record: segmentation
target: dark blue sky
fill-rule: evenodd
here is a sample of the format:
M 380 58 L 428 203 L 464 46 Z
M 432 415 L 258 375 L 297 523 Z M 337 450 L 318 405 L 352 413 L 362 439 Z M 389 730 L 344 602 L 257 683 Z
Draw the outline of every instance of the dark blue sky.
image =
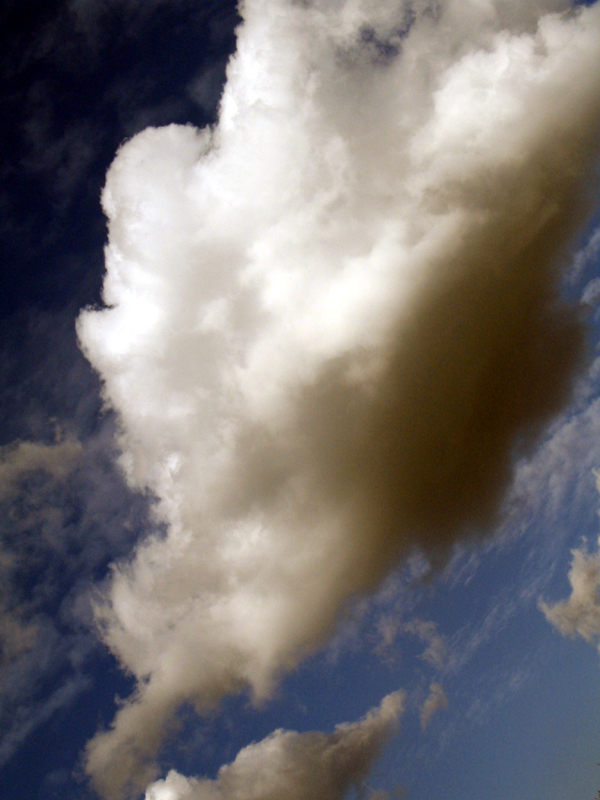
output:
M 77 347 L 74 322 L 82 306 L 99 304 L 106 228 L 99 200 L 106 172 L 120 144 L 147 126 L 181 122 L 203 126 L 214 121 L 226 61 L 235 46 L 234 29 L 239 21 L 234 3 L 93 3 L 43 2 L 3 3 L 0 12 L 1 91 L 0 134 L 0 246 L 1 250 L 0 323 L 1 445 L 24 439 L 52 443 L 59 428 L 92 444 L 71 484 L 57 491 L 39 474 L 24 479 L 18 504 L 4 503 L 3 541 L 19 558 L 5 591 L 47 630 L 18 687 L 8 686 L 2 706 L 2 798 L 88 796 L 84 784 L 71 778 L 83 747 L 99 724 L 111 722 L 116 694 L 127 694 L 132 686 L 109 655 L 61 611 L 78 586 L 104 578 L 109 561 L 125 553 L 147 526 L 147 501 L 128 492 L 114 463 L 113 420 L 102 408 L 99 380 Z M 43 523 L 32 519 L 32 506 L 58 505 L 62 513 L 50 535 L 43 535 Z M 57 692 L 72 686 L 64 701 Z M 79 646 L 82 650 L 80 662 L 72 656 Z

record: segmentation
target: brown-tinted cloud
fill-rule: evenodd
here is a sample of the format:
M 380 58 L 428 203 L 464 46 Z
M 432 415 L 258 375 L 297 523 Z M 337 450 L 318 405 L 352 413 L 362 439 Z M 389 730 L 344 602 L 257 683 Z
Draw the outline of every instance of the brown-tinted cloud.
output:
M 317 732 L 297 733 L 293 731 L 277 730 L 260 742 L 249 745 L 240 752 L 232 763 L 221 767 L 215 780 L 187 778 L 173 771 L 146 789 L 146 800 L 279 800 L 284 797 L 288 800 L 343 800 L 352 788 L 361 789 L 376 759 L 391 736 L 397 729 L 404 704 L 403 692 L 396 692 L 385 697 L 378 708 L 372 709 L 360 722 L 339 724 L 333 733 L 325 734 Z
M 571 588 L 571 595 L 568 599 L 551 604 L 541 600 L 539 606 L 549 622 L 553 625 L 565 636 L 580 636 L 590 643 L 600 638 L 600 552 L 592 553 L 585 547 L 571 551 L 573 558 L 568 577 Z M 597 485 L 600 491 L 600 476 L 596 476 Z
M 122 464 L 132 487 L 152 491 L 169 534 L 143 542 L 131 562 L 115 566 L 110 591 L 97 612 L 105 642 L 138 681 L 138 692 L 121 708 L 111 729 L 97 734 L 88 747 L 88 769 L 100 791 L 112 799 L 143 786 L 155 774 L 152 762 L 179 704 L 192 701 L 200 712 L 247 685 L 258 697 L 268 696 L 277 677 L 330 636 L 341 610 L 359 594 L 370 590 L 415 547 L 441 562 L 458 539 L 478 537 L 494 528 L 516 457 L 530 451 L 544 425 L 566 400 L 585 351 L 580 313 L 562 302 L 555 287 L 573 235 L 587 218 L 587 201 L 596 162 L 600 115 L 600 9 L 572 10 L 567 3 L 468 2 L 299 4 L 282 0 L 246 2 L 236 55 L 229 64 L 218 127 L 201 132 L 182 126 L 146 130 L 122 147 L 108 175 L 102 201 L 110 223 L 104 290 L 107 309 L 85 311 L 78 322 L 81 346 L 104 380 L 106 401 L 120 414 Z

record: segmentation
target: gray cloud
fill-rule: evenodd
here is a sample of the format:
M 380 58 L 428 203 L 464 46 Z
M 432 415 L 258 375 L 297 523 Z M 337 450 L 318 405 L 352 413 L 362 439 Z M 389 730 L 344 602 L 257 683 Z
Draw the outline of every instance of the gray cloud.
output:
M 105 642 L 138 681 L 138 691 L 88 747 L 88 769 L 98 789 L 110 798 L 143 787 L 153 772 L 152 761 L 180 703 L 191 701 L 201 713 L 227 694 L 249 685 L 257 697 L 267 697 L 279 675 L 328 638 L 341 611 L 358 595 L 373 590 L 399 561 L 421 547 L 434 563 L 444 563 L 458 539 L 477 537 L 497 525 L 516 457 L 529 454 L 544 427 L 566 401 L 584 357 L 584 331 L 579 311 L 560 302 L 556 286 L 560 267 L 567 265 L 570 240 L 587 218 L 586 183 L 596 158 L 600 96 L 600 10 L 596 7 L 572 11 L 567 3 L 468 3 L 410 4 L 357 2 L 300 4 L 247 2 L 215 129 L 198 132 L 189 126 L 147 130 L 122 147 L 108 175 L 102 201 L 109 221 L 104 298 L 108 308 L 83 312 L 78 324 L 82 348 L 103 379 L 105 399 L 119 414 L 121 461 L 131 487 L 155 493 L 157 519 L 168 527 L 167 536 L 149 536 L 131 561 L 115 566 L 110 590 L 96 612 Z

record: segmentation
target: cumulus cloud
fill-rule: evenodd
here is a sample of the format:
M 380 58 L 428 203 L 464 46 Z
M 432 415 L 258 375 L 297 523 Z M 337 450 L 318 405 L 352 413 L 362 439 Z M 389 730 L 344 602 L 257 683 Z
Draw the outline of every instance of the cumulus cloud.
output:
M 572 562 L 568 577 L 571 587 L 571 595 L 568 599 L 552 604 L 540 601 L 539 605 L 547 620 L 566 636 L 580 636 L 590 643 L 600 637 L 600 539 L 598 552 L 590 553 L 586 547 L 572 550 Z M 600 491 L 600 476 L 597 476 L 597 485 Z
M 187 778 L 173 771 L 147 788 L 145 800 L 279 800 L 284 797 L 288 800 L 343 800 L 351 788 L 362 788 L 375 760 L 397 727 L 399 719 L 404 709 L 405 695 L 399 691 L 386 696 L 379 705 L 358 722 L 339 724 L 331 735 L 316 732 L 300 733 L 291 731 L 277 730 L 260 742 L 245 747 L 231 764 L 221 767 L 215 780 Z
M 420 715 L 420 721 L 422 729 L 425 730 L 429 724 L 432 718 L 438 711 L 448 708 L 448 700 L 441 684 L 435 683 L 431 683 L 429 693 L 424 702 L 421 708 Z
M 218 125 L 200 132 L 187 125 L 145 130 L 121 148 L 107 176 L 102 202 L 109 221 L 103 308 L 86 310 L 77 324 L 82 348 L 103 379 L 105 398 L 121 418 L 121 462 L 131 486 L 156 495 L 156 514 L 168 533 L 147 538 L 130 562 L 115 565 L 110 591 L 96 611 L 105 642 L 138 682 L 138 691 L 88 747 L 87 767 L 99 791 L 112 798 L 143 787 L 155 773 L 152 762 L 179 704 L 191 701 L 200 712 L 247 685 L 257 697 L 267 697 L 278 675 L 324 641 L 351 599 L 374 588 L 399 560 L 421 547 L 434 562 L 446 558 L 457 539 L 494 527 L 516 457 L 528 453 L 544 425 L 566 400 L 585 349 L 580 312 L 560 302 L 556 285 L 573 235 L 587 218 L 588 183 L 596 157 L 600 111 L 600 10 L 552 0 L 524 3 L 515 0 L 418 2 L 247 0 L 236 53 L 229 64 Z

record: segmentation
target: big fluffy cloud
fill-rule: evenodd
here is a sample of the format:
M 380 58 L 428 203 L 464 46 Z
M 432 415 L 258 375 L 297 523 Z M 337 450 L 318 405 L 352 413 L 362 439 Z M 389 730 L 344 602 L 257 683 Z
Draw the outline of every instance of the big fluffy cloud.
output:
M 529 451 L 544 423 L 564 403 L 584 351 L 581 319 L 557 297 L 556 282 L 571 239 L 586 218 L 596 159 L 600 116 L 600 8 L 577 9 L 557 0 L 447 0 L 438 2 L 246 0 L 216 127 L 202 131 L 180 126 L 145 130 L 121 148 L 109 172 L 102 200 L 109 222 L 103 309 L 85 310 L 78 323 L 81 346 L 104 380 L 105 398 L 120 415 L 122 462 L 131 486 L 153 492 L 167 534 L 144 541 L 130 562 L 115 566 L 110 590 L 97 611 L 105 642 L 139 682 L 135 696 L 121 708 L 112 727 L 90 742 L 87 765 L 97 788 L 109 798 L 136 791 L 156 774 L 151 762 L 180 703 L 191 702 L 202 712 L 228 693 L 249 685 L 257 696 L 267 696 L 277 676 L 326 639 L 344 605 L 371 588 L 414 546 L 442 559 L 457 539 L 493 527 L 515 456 Z

